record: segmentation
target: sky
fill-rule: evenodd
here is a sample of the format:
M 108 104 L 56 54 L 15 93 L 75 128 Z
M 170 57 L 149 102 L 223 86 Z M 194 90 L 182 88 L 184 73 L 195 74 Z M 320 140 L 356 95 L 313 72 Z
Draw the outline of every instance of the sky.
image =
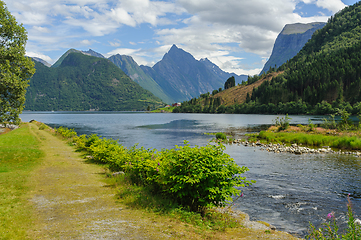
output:
M 352 0 L 212 0 L 63 0 L 3 0 L 11 14 L 26 28 L 28 35 L 28 41 L 26 47 L 26 54 L 31 57 L 38 57 L 52 64 L 68 50 L 72 48 L 85 51 L 91 49 L 102 54 L 107 57 L 118 54 L 132 56 L 139 65 L 153 66 L 167 53 L 173 44 L 192 54 L 196 59 L 207 58 L 223 70 L 231 73 L 251 75 L 258 74 L 270 56 L 276 38 L 286 24 L 298 23 L 325 22 L 330 17 L 348 5 L 352 5 L 358 1 Z

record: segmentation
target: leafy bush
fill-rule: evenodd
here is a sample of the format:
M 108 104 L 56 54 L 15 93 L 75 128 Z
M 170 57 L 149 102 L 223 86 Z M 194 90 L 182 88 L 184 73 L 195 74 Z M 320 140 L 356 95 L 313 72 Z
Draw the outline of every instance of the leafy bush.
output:
M 62 127 L 59 127 L 57 130 L 57 132 L 65 138 L 71 138 L 76 136 L 78 134 L 73 130 L 75 129 L 70 129 Z
M 285 130 L 289 127 L 289 123 L 291 119 L 290 116 L 289 118 L 287 113 L 286 116 L 282 118 L 277 117 L 274 121 L 276 127 L 278 127 L 278 131 Z
M 197 146 L 192 148 L 187 144 L 183 147 L 176 146 L 176 149 L 163 151 L 161 158 L 164 159 L 159 167 L 159 174 L 156 179 L 165 194 L 184 206 L 188 206 L 192 210 L 201 210 L 208 207 L 223 206 L 228 202 L 232 201 L 231 195 L 239 195 L 241 191 L 234 187 L 244 187 L 252 184 L 240 175 L 248 170 L 248 168 L 238 166 L 229 155 L 223 152 L 225 148 L 223 145 L 209 145 L 202 147 Z
M 227 138 L 226 134 L 222 133 L 223 132 L 219 132 L 217 133 L 216 134 L 216 139 L 219 140 L 226 140 Z
M 208 144 L 207 146 L 199 147 L 198 146 L 192 147 L 185 141 L 185 146 L 178 146 L 174 149 L 169 150 L 165 149 L 158 151 L 150 149 L 132 147 L 128 149 L 120 145 L 113 140 L 109 139 L 103 139 L 96 135 L 87 136 L 83 135 L 82 136 L 74 137 L 73 141 L 79 150 L 86 151 L 93 156 L 94 161 L 101 164 L 106 164 L 112 171 L 124 171 L 128 180 L 135 184 L 147 187 L 152 192 L 163 196 L 193 211 L 199 211 L 204 212 L 206 208 L 217 206 L 223 206 L 232 200 L 232 195 L 238 195 L 242 192 L 237 187 L 244 187 L 250 185 L 252 181 L 247 181 L 245 177 L 241 177 L 241 174 L 249 170 L 248 168 L 238 166 L 230 156 L 224 152 L 225 147 L 221 144 L 215 145 Z

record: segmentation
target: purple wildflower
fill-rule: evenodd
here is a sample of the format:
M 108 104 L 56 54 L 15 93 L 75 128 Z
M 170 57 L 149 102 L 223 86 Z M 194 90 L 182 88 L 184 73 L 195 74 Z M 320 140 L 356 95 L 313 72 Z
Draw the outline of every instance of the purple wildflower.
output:
M 331 219 L 335 218 L 334 212 L 333 211 L 327 215 L 327 219 Z
M 159 171 L 157 167 L 156 171 L 158 172 Z
M 160 163 L 158 161 L 158 166 L 160 166 Z

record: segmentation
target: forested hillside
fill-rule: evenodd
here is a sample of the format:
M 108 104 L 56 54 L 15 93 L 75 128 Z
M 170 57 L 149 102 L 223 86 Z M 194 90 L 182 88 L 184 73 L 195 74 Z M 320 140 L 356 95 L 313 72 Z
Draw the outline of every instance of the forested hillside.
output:
M 236 102 L 232 105 L 225 106 L 222 97 L 220 100 L 221 106 L 216 108 L 215 112 L 244 113 L 260 113 L 325 114 L 334 113 L 339 109 L 345 109 L 349 112 L 356 113 L 360 113 L 361 91 L 361 2 L 349 7 L 348 7 L 331 17 L 325 27 L 316 31 L 311 39 L 295 57 L 278 68 L 277 72 L 283 72 L 282 74 L 278 74 L 269 81 L 263 81 L 261 85 L 253 88 L 248 94 L 245 101 Z M 216 94 L 214 98 L 221 97 Z M 183 111 L 181 108 L 175 111 Z
M 83 53 L 75 52 L 70 52 L 64 57 L 57 67 L 47 67 L 41 63 L 35 61 L 36 72 L 30 81 L 30 85 L 27 89 L 25 110 L 42 111 L 47 111 L 51 110 L 58 111 L 92 110 L 107 111 L 117 111 L 144 110 L 156 108 L 163 105 L 162 101 L 150 92 L 142 88 L 136 83 L 131 80 L 124 72 L 107 59 L 84 55 Z

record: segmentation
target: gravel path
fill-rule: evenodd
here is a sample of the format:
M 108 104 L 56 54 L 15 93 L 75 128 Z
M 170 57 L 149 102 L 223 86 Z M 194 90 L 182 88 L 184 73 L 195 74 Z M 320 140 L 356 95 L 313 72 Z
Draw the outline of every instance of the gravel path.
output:
M 86 164 L 79 154 L 75 152 L 73 148 L 64 144 L 64 142 L 46 131 L 40 131 L 34 123 L 30 125 L 31 131 L 42 141 L 42 149 L 46 154 L 44 162 L 39 168 L 34 171 L 31 179 L 34 189 L 29 200 L 34 203 L 37 214 L 37 218 L 32 235 L 35 239 L 157 239 L 168 238 L 159 234 L 156 237 L 142 228 L 142 226 L 148 223 L 138 219 L 130 221 L 130 212 L 125 208 L 116 203 L 114 196 L 114 189 L 106 186 L 102 181 L 104 172 L 101 167 L 91 164 Z

